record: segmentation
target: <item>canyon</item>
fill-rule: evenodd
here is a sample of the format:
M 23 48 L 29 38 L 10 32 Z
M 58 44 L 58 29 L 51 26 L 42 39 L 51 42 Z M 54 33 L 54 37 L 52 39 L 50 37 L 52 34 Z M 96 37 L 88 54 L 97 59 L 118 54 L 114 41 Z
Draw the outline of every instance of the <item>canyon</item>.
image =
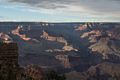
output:
M 20 66 L 24 66 L 34 64 L 34 65 L 38 65 L 44 70 L 48 69 L 55 70 L 59 73 L 61 74 L 65 74 L 67 78 L 67 80 L 75 80 L 73 79 L 80 80 L 96 80 L 100 77 L 100 80 L 106 80 L 115 78 L 116 79 L 120 77 L 119 73 L 120 55 L 120 23 L 39 23 L 35 22 L 31 23 L 30 22 L 20 23 L 19 22 L 13 23 L 7 22 L 9 23 L 0 23 L 0 40 L 1 42 L 10 43 L 14 42 L 18 44 L 19 50 L 19 62 Z M 35 72 L 37 71 L 32 68 L 29 70 Z M 35 78 L 38 78 L 33 74 L 32 76 Z M 31 75 L 31 72 L 30 74 L 27 75 Z M 41 74 L 43 73 L 38 73 Z

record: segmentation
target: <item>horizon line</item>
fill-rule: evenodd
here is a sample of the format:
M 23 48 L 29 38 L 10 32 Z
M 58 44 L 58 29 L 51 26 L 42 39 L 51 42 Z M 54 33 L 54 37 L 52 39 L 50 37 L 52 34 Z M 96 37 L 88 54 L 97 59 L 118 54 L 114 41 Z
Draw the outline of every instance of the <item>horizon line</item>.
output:
M 33 23 L 31 22 L 36 23 L 120 23 L 120 21 L 66 21 L 60 22 L 62 21 L 0 21 L 0 23 L 3 22 L 9 23 L 10 22 L 16 22 L 21 23 L 19 22 L 24 22 Z

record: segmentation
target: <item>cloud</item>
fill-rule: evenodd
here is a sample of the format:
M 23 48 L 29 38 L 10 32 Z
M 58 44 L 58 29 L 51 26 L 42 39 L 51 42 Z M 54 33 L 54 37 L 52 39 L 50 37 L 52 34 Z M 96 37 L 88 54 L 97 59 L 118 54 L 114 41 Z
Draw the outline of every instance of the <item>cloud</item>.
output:
M 60 9 L 66 11 L 71 11 L 81 13 L 81 12 L 99 15 L 102 14 L 102 15 L 105 14 L 113 14 L 117 15 L 115 14 L 119 15 L 120 13 L 120 1 L 118 0 L 9 0 L 9 2 L 14 3 L 20 3 L 28 5 L 31 7 L 41 8 L 46 9 L 58 9 L 58 10 Z
M 66 8 L 66 5 L 65 4 L 61 4 L 65 1 L 63 0 L 59 1 L 55 0 L 9 0 L 9 2 L 14 2 L 21 3 L 29 5 L 33 7 L 39 7 L 47 9 L 51 9 L 62 8 Z M 66 1 L 65 2 L 66 4 Z
M 95 18 L 99 20 L 119 20 L 120 22 L 120 0 L 6 0 L 6 3 L 12 5 L 13 3 L 13 9 L 15 6 L 15 9 L 24 11 L 28 12 L 26 11 L 33 13 L 37 13 L 50 14 L 50 16 L 53 15 L 57 18 L 57 17 L 62 18 L 60 17 L 65 17 L 69 18 L 70 17 L 79 19 L 77 18 L 85 18 L 89 19 L 87 18 L 94 19 L 92 18 L 96 19 Z M 21 7 L 18 6 L 23 6 Z
M 81 1 L 80 5 L 84 7 L 89 10 L 96 12 L 105 13 L 110 13 L 108 12 L 115 13 L 120 13 L 120 1 L 114 0 L 91 0 L 91 2 L 88 2 L 88 0 L 83 0 L 85 1 Z M 79 4 L 78 3 L 78 5 L 79 5 Z

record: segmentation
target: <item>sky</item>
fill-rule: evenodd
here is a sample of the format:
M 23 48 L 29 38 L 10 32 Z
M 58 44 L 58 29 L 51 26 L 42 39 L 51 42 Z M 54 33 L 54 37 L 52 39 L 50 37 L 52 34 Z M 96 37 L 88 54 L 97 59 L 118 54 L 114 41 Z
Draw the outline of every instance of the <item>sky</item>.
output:
M 29 21 L 46 22 L 120 22 L 120 0 L 0 0 L 0 21 Z

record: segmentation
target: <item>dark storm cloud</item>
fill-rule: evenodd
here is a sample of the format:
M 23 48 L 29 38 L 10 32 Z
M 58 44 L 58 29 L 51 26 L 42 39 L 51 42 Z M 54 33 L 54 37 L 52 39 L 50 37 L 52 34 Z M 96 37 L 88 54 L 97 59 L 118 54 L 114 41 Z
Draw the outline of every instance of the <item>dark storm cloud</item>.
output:
M 120 12 L 120 0 L 9 0 L 9 2 L 13 2 L 22 3 L 26 4 L 32 7 L 35 7 L 47 9 L 51 9 L 64 8 L 67 10 L 66 8 L 68 8 L 72 6 L 76 6 L 78 10 L 79 8 L 80 7 L 81 7 L 89 11 L 89 12 L 93 12 L 98 13 L 96 12 L 101 13 L 106 13 L 110 14 L 108 13 L 119 14 Z M 78 11 L 80 11 L 79 9 Z

